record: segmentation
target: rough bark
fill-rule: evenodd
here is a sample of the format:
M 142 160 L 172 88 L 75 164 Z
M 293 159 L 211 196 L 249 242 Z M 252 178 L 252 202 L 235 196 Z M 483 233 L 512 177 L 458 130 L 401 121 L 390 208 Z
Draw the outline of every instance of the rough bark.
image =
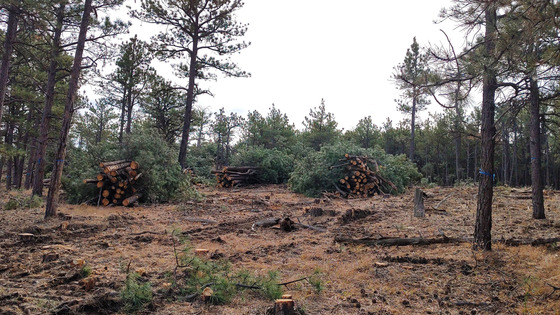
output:
M 13 181 L 13 164 L 14 160 L 12 157 L 8 156 L 6 160 L 6 188 L 7 190 L 11 190 Z M 6 127 L 7 127 L 5 139 L 5 144 L 7 148 L 12 148 L 13 140 L 14 126 L 14 122 L 12 121 L 8 121 Z
M 536 79 L 530 78 L 530 109 L 531 115 L 530 142 L 531 164 L 532 200 L 532 206 L 533 212 L 532 217 L 535 219 L 545 219 L 545 215 L 543 191 L 541 162 L 542 158 L 541 149 L 540 111 L 539 90 L 538 83 Z
M 53 32 L 53 40 L 50 55 L 51 58 L 48 73 L 46 90 L 45 103 L 42 114 L 40 129 L 35 159 L 36 163 L 36 167 L 33 184 L 32 195 L 42 196 L 43 192 L 43 183 L 45 168 L 45 156 L 48 139 L 48 134 L 50 127 L 50 122 L 52 115 L 52 109 L 54 102 L 56 80 L 56 76 L 58 69 L 58 61 L 61 51 L 61 35 L 62 33 L 65 5 L 62 1 L 56 13 L 57 19 L 54 31 Z
M 65 103 L 65 107 L 62 124 L 58 148 L 51 178 L 51 182 L 48 193 L 45 214 L 45 218 L 54 217 L 57 211 L 60 185 L 66 152 L 67 140 L 70 128 L 72 116 L 74 109 L 74 104 L 79 84 L 79 78 L 81 70 L 81 66 L 85 44 L 86 36 L 90 21 L 90 16 L 92 9 L 92 0 L 85 0 L 84 11 L 80 25 L 80 29 L 72 68 L 68 91 Z
M 417 96 L 416 98 L 417 90 L 416 86 L 415 88 L 414 86 L 412 103 L 411 118 L 411 135 L 409 151 L 409 159 L 410 161 L 414 161 L 415 148 L 415 126 L 417 102 Z
M 2 121 L 3 112 L 3 108 L 6 92 L 9 73 L 10 61 L 13 49 L 13 45 L 16 38 L 17 29 L 19 13 L 19 9 L 13 6 L 8 9 L 8 18 L 5 41 L 4 44 L 4 50 L 2 56 L 2 60 L 0 68 L 0 124 Z
M 416 188 L 415 192 L 414 201 L 414 217 L 425 217 L 425 210 L 423 198 L 423 193 L 421 189 L 420 188 Z
M 486 24 L 485 37 L 485 54 L 489 60 L 486 62 L 483 75 L 483 90 L 481 132 L 482 144 L 480 177 L 478 194 L 476 218 L 473 247 L 476 249 L 491 250 L 492 205 L 494 176 L 495 136 L 496 132 L 495 123 L 495 95 L 497 87 L 497 83 L 496 74 L 494 68 L 494 59 L 496 46 L 495 42 L 497 34 L 497 24 L 496 3 L 489 3 L 484 11 Z
M 178 160 L 183 170 L 186 167 L 185 162 L 189 139 L 190 126 L 192 118 L 192 107 L 194 99 L 194 94 L 197 64 L 198 40 L 199 40 L 197 30 L 196 30 L 193 37 L 193 45 L 192 50 L 190 56 L 189 75 L 189 79 L 187 91 L 187 96 L 184 117 L 181 142 Z

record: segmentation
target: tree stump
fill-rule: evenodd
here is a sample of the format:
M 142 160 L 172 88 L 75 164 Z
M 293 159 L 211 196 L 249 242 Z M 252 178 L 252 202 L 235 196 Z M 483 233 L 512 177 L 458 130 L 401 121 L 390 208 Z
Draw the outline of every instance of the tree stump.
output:
M 273 315 L 294 315 L 296 314 L 295 309 L 295 304 L 293 299 L 277 299 L 276 301 L 275 299 L 274 311 Z
M 414 201 L 414 217 L 421 217 L 419 218 L 425 217 L 425 210 L 423 198 L 423 193 L 421 189 L 420 188 L 416 188 L 415 192 Z

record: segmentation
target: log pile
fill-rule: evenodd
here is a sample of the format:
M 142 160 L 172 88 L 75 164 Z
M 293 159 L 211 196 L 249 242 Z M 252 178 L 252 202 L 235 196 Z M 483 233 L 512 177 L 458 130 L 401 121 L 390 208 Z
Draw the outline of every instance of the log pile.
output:
M 227 166 L 220 170 L 212 170 L 211 172 L 215 175 L 217 182 L 217 186 L 227 188 L 244 186 L 258 183 L 259 168 L 250 166 L 243 166 L 237 167 Z
M 390 181 L 384 178 L 379 172 L 379 167 L 377 162 L 373 159 L 367 156 L 359 156 L 346 154 L 344 159 L 339 160 L 339 164 L 331 166 L 330 169 L 337 168 L 344 168 L 345 172 L 345 176 L 341 178 L 335 183 L 336 195 L 346 198 L 351 197 L 369 197 L 375 194 L 387 194 L 397 190 L 397 187 Z
M 95 179 L 86 179 L 82 182 L 95 184 L 99 190 L 99 195 L 97 205 L 101 204 L 104 206 L 113 205 L 132 206 L 141 196 L 133 186 L 143 174 L 138 172 L 139 168 L 138 162 L 126 160 L 117 160 L 119 161 L 101 162 L 99 166 L 101 170 L 98 174 Z

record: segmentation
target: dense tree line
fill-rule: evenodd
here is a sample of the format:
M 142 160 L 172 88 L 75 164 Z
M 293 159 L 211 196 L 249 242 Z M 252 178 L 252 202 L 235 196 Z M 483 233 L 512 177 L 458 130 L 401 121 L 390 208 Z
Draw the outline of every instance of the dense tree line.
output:
M 219 72 L 227 76 L 244 77 L 249 76 L 227 57 L 249 46 L 242 39 L 248 27 L 235 20 L 235 12 L 244 5 L 239 0 L 142 0 L 130 16 L 145 22 L 165 26 L 167 31 L 155 35 L 149 42 L 133 36 L 117 44 L 115 36 L 126 32 L 127 23 L 109 20 L 109 13 L 122 4 L 123 0 L 98 0 L 16 1 L 4 0 L 0 5 L 2 51 L 0 69 L 0 129 L 2 140 L 0 152 L 0 174 L 7 188 L 32 188 L 32 194 L 42 195 L 45 176 L 51 175 L 46 216 L 54 215 L 61 182 L 70 191 L 69 174 L 80 174 L 75 168 L 77 156 L 92 162 L 120 155 L 143 154 L 147 163 L 163 165 L 156 153 L 142 146 L 141 136 L 166 147 L 166 157 L 177 155 L 173 167 L 179 170 L 189 168 L 202 176 L 208 176 L 210 168 L 234 164 L 259 163 L 272 169 L 264 177 L 270 182 L 287 182 L 298 161 L 309 161 L 342 150 L 340 146 L 397 156 L 402 154 L 415 164 L 425 184 L 452 185 L 474 183 L 479 185 L 477 220 L 475 239 L 479 248 L 489 249 L 493 187 L 498 184 L 533 187 L 533 219 L 544 219 L 543 187 L 560 188 L 560 121 L 558 84 L 560 59 L 557 21 L 560 14 L 560 4 L 554 1 L 453 0 L 451 6 L 442 11 L 441 18 L 455 21 L 465 32 L 464 46 L 421 46 L 415 37 L 391 77 L 401 94 L 395 105 L 405 115 L 401 121 L 388 120 L 377 126 L 370 116 L 361 118 L 351 130 L 341 130 L 333 114 L 328 111 L 328 100 L 317 100 L 304 120 L 300 131 L 275 104 L 265 114 L 254 110 L 245 116 L 220 109 L 214 112 L 198 104 L 198 95 L 212 93 L 199 87 L 200 80 L 216 79 Z M 175 68 L 179 83 L 163 77 L 150 65 L 156 60 L 176 60 Z M 100 98 L 91 101 L 77 91 L 85 80 L 96 85 Z M 442 105 L 443 111 L 437 114 L 420 114 L 430 101 Z M 110 73 L 100 72 L 98 65 L 112 64 Z

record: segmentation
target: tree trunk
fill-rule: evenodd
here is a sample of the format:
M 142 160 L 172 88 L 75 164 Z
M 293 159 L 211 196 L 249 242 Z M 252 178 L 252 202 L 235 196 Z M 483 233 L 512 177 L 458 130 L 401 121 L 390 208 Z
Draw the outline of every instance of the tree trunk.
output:
M 45 103 L 41 119 L 40 132 L 38 138 L 38 145 L 35 159 L 36 163 L 36 167 L 33 184 L 32 195 L 42 196 L 43 192 L 43 183 L 45 168 L 45 155 L 48 142 L 48 134 L 50 127 L 50 122 L 52 115 L 52 109 L 54 102 L 56 81 L 56 75 L 58 71 L 58 61 L 61 51 L 60 47 L 61 43 L 61 39 L 64 17 L 65 3 L 62 1 L 56 13 L 57 17 L 56 25 L 53 34 L 53 41 L 50 54 L 51 58 L 48 73 L 46 92 Z
M 18 22 L 19 10 L 15 6 L 11 6 L 8 10 L 8 19 L 4 45 L 4 50 L 2 56 L 2 60 L 0 68 L 0 125 L 2 121 L 4 103 L 7 87 L 8 78 L 9 74 L 10 60 L 12 54 L 13 48 L 13 44 L 16 38 L 17 28 Z
M 128 90 L 127 95 L 127 99 L 126 103 L 127 109 L 127 116 L 126 131 L 125 129 L 126 134 L 130 134 L 131 132 L 132 112 L 133 108 L 132 91 L 132 87 L 127 87 Z M 129 79 L 130 82 L 133 79 Z
M 126 96 L 127 94 L 126 89 L 127 88 L 123 87 L 123 94 L 121 102 L 121 111 L 120 120 L 119 139 L 119 143 L 122 143 L 125 125 L 126 105 Z
M 415 145 L 415 128 L 416 108 L 416 102 L 417 104 L 416 93 L 417 95 L 416 87 L 414 87 L 413 94 L 411 116 L 411 135 L 409 151 L 409 160 L 414 163 Z
M 518 174 L 518 160 L 517 156 L 518 154 L 517 127 L 517 123 L 515 120 L 513 123 L 514 140 L 513 138 L 513 156 L 511 165 L 512 167 L 511 175 L 514 185 L 517 186 L 519 185 Z
M 495 125 L 495 94 L 497 87 L 497 80 L 494 68 L 495 44 L 497 33 L 497 24 L 496 3 L 489 3 L 485 10 L 486 27 L 484 41 L 485 39 L 485 54 L 487 59 L 483 75 L 483 90 L 481 130 L 482 146 L 482 151 L 479 189 L 478 194 L 476 219 L 474 235 L 474 248 L 486 250 L 491 250 L 492 205 L 493 191 L 495 142 L 494 137 L 496 132 Z
M 545 219 L 545 215 L 543 191 L 541 161 L 542 157 L 541 150 L 540 110 L 539 91 L 538 83 L 536 79 L 530 78 L 530 110 L 531 114 L 530 141 L 531 165 L 531 176 L 533 219 Z
M 466 178 L 468 179 L 470 172 L 470 143 L 468 139 L 466 141 L 467 146 L 466 157 Z
M 14 121 L 7 121 L 6 124 L 7 131 L 6 129 L 5 142 L 7 155 L 6 164 L 6 189 L 11 191 L 13 180 L 13 163 L 14 159 L 10 156 L 13 151 L 13 146 L 12 148 L 13 141 L 14 125 Z
M 54 217 L 57 211 L 60 185 L 66 152 L 67 139 L 71 123 L 75 100 L 79 84 L 79 79 L 87 32 L 90 20 L 90 14 L 92 10 L 92 0 L 85 0 L 84 10 L 81 22 L 77 45 L 72 68 L 68 91 L 65 103 L 65 107 L 62 124 L 58 148 L 50 183 L 47 199 L 45 218 Z
M 184 116 L 183 124 L 182 135 L 178 160 L 183 170 L 186 166 L 185 163 L 186 155 L 188 147 L 190 127 L 192 116 L 192 108 L 194 97 L 195 80 L 197 72 L 197 64 L 198 42 L 198 30 L 195 30 L 195 33 L 193 37 L 193 46 L 192 51 L 190 56 L 189 75 L 189 79 L 187 93 L 187 97 Z

